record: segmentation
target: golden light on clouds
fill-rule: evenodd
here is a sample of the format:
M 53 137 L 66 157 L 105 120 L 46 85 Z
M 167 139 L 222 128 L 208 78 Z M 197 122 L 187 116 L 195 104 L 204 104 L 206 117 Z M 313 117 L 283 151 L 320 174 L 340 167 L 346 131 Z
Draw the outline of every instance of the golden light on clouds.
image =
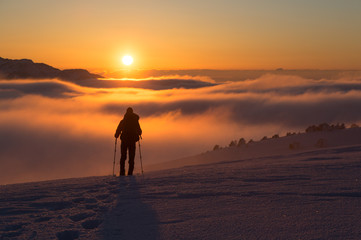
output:
M 253 79 L 238 81 L 229 81 L 212 85 L 199 85 L 204 77 L 165 76 L 139 81 L 131 81 L 125 82 L 109 80 L 84 81 L 85 87 L 62 80 L 48 79 L 0 80 L 1 97 L 0 106 L 0 131 L 3 137 L 0 146 L 0 184 L 60 178 L 111 174 L 114 149 L 114 131 L 129 105 L 140 117 L 140 124 L 143 130 L 142 151 L 145 166 L 193 155 L 210 150 L 216 145 L 227 146 L 231 140 L 237 140 L 241 138 L 258 140 L 264 136 L 283 135 L 291 131 L 302 131 L 306 127 L 315 123 L 327 122 L 334 123 L 360 123 L 361 84 L 359 80 L 360 72 L 351 76 L 342 74 L 339 78 L 328 80 L 325 76 L 320 81 L 318 73 L 311 77 L 304 78 L 299 76 L 281 75 L 276 70 L 274 74 L 266 74 Z

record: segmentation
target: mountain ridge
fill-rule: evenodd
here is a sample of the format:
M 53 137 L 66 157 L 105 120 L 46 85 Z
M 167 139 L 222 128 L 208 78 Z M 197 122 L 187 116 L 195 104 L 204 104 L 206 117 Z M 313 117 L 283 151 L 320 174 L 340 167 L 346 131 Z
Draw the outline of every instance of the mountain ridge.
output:
M 96 79 L 103 77 L 100 75 L 91 73 L 84 69 L 69 69 L 61 70 L 53 67 L 44 63 L 36 63 L 29 59 L 9 59 L 0 57 L 0 77 L 7 79 L 12 79 L 31 78 L 35 79 L 58 78 L 63 80 L 72 81 L 76 81 L 84 79 Z

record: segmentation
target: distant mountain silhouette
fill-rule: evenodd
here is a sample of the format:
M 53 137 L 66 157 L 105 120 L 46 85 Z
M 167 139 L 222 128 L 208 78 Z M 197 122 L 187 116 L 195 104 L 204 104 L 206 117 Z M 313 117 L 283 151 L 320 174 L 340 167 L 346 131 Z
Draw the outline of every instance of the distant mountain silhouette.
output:
M 84 69 L 73 69 L 61 70 L 48 65 L 43 63 L 34 63 L 32 60 L 26 59 L 15 60 L 2 58 L 0 56 L 0 77 L 7 79 L 30 78 L 42 79 L 49 78 L 59 78 L 65 80 L 72 81 L 101 78 L 102 76 L 95 74 L 90 73 Z
M 160 80 L 156 79 L 148 79 L 136 81 L 130 80 L 121 80 L 123 81 L 108 79 L 99 80 L 102 76 L 90 73 L 84 69 L 71 69 L 61 70 L 43 63 L 35 63 L 31 60 L 27 59 L 14 60 L 2 58 L 0 56 L 0 79 L 50 79 L 55 78 L 72 82 L 80 86 L 99 88 L 139 88 L 159 90 L 165 89 L 182 88 L 189 89 L 207 87 L 216 85 L 216 84 L 199 80 L 189 79 L 179 79 L 175 77 Z M 31 85 L 27 84 L 27 91 L 24 93 L 32 92 L 34 91 L 39 94 L 43 94 L 47 97 L 49 92 L 44 93 L 38 90 L 39 84 L 36 85 L 35 90 L 32 88 L 28 89 Z M 60 86 L 52 84 L 51 86 L 57 88 Z M 23 88 L 19 89 L 16 91 L 24 92 Z M 11 85 L 11 87 L 6 87 L 13 89 L 15 85 Z M 5 88 L 3 84 L 0 88 Z M 19 83 L 16 87 L 20 87 Z M 42 83 L 45 84 L 48 86 L 48 83 Z

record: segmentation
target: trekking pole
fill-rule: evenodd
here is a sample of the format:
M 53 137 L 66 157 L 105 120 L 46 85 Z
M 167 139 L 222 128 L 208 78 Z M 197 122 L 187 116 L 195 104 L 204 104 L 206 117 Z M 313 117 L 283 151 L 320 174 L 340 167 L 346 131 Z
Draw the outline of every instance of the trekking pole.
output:
M 142 139 L 141 135 L 140 138 L 138 142 L 139 148 L 139 153 L 141 166 L 141 170 L 143 178 L 144 181 L 144 175 L 142 163 L 141 147 L 140 143 L 140 139 Z
M 117 138 L 115 138 L 115 143 L 114 154 L 113 169 L 113 176 L 115 176 L 114 171 L 115 164 L 116 154 L 117 142 Z

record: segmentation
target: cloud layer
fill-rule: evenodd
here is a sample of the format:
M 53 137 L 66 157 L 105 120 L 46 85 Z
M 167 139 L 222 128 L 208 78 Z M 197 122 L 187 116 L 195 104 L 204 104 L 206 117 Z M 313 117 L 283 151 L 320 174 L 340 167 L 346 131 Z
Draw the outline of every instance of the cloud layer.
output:
M 143 131 L 142 149 L 145 165 L 179 158 L 209 150 L 216 144 L 224 145 L 240 137 L 258 139 L 266 135 L 302 130 L 309 125 L 324 122 L 335 123 L 339 122 L 354 123 L 361 123 L 361 79 L 356 77 L 346 77 L 329 80 L 325 79 L 317 80 L 294 76 L 267 74 L 255 79 L 227 82 L 215 85 L 209 78 L 206 82 L 202 77 L 195 78 L 177 76 L 179 80 L 161 77 L 146 83 L 150 85 L 145 90 L 143 85 L 130 84 L 131 88 L 107 82 L 108 86 L 98 87 L 66 82 L 54 79 L 44 80 L 0 80 L 0 184 L 67 177 L 111 174 L 114 149 L 114 132 L 127 107 L 132 106 L 141 117 L 140 121 Z M 187 89 L 184 81 L 191 86 Z
M 134 103 L 140 114 L 147 117 L 157 116 L 172 112 L 178 112 L 182 115 L 197 115 L 215 112 L 226 117 L 225 121 L 231 121 L 242 124 L 274 124 L 281 123 L 287 127 L 299 127 L 318 122 L 346 122 L 359 121 L 361 116 L 360 107 L 361 93 L 361 80 L 341 79 L 337 81 L 319 80 L 309 80 L 298 77 L 266 75 L 258 79 L 239 82 L 233 82 L 211 87 L 193 90 L 164 91 L 156 94 L 157 97 L 152 100 Z M 102 109 L 105 113 L 118 113 L 130 103 L 118 102 L 113 102 L 105 105 Z

